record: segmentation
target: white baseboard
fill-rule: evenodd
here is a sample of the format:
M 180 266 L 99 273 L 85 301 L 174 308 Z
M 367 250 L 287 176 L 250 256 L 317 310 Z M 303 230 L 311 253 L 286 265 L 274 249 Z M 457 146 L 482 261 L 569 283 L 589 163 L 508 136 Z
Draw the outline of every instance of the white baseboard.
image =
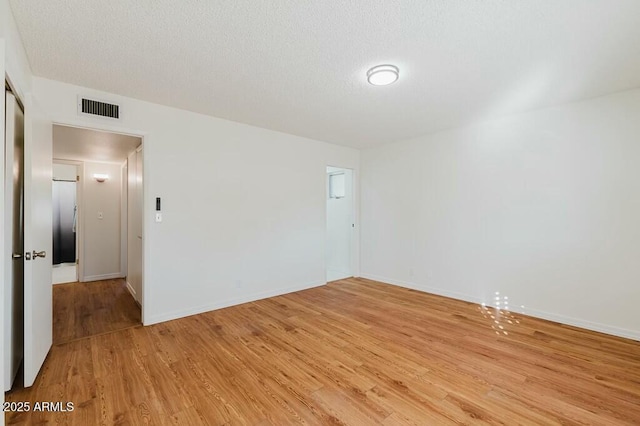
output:
M 157 315 L 150 315 L 144 323 L 145 326 L 172 320 L 202 313 L 241 304 L 277 296 L 321 286 L 327 283 L 323 281 L 317 281 L 309 284 L 265 291 L 244 296 L 206 304 L 191 308 L 179 310 Z
M 353 277 L 353 275 L 351 272 L 347 271 L 328 270 L 326 274 L 326 278 L 327 282 L 330 282 L 348 278 Z
M 551 313 L 527 307 L 524 311 L 519 312 L 530 316 L 594 331 L 616 336 L 640 341 L 640 331 L 632 330 L 571 317 L 560 314 Z M 423 292 L 451 298 L 481 305 L 484 301 L 476 297 L 439 288 L 419 285 L 415 283 L 369 274 L 361 274 L 361 277 Z M 485 302 L 486 306 L 495 307 L 493 304 Z
M 87 282 L 104 280 L 120 278 L 124 278 L 124 276 L 119 272 L 116 273 L 106 274 L 101 275 L 85 276 L 82 281 L 83 282 Z
M 640 341 L 640 331 L 636 331 L 580 319 L 534 309 L 526 308 L 526 315 L 577 327 L 606 334 L 630 339 Z
M 133 296 L 136 301 L 137 299 L 137 294 L 135 290 L 131 285 L 127 279 L 126 284 L 126 286 L 131 295 Z
M 482 304 L 483 300 L 464 294 L 434 287 L 423 286 L 413 282 L 398 280 L 392 278 L 374 275 L 372 274 L 362 274 L 360 277 L 394 285 L 419 291 L 455 299 L 473 303 Z

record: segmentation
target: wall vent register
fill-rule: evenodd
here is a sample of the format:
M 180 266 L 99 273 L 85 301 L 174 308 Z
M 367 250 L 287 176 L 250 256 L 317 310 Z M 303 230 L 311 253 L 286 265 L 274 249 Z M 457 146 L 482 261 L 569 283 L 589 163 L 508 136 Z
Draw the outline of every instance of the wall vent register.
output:
M 78 114 L 97 116 L 115 119 L 120 119 L 120 106 L 118 105 L 82 97 L 78 97 Z

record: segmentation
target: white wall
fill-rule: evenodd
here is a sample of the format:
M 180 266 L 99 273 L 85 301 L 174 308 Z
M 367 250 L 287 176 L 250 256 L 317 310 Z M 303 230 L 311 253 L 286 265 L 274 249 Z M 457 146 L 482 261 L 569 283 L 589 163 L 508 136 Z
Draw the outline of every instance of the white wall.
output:
M 345 177 L 345 196 L 341 198 L 329 198 L 328 187 L 327 191 L 327 280 L 330 281 L 341 279 L 352 276 L 352 235 L 353 231 L 352 224 L 352 214 L 354 201 L 353 197 L 352 182 L 352 171 L 348 169 L 341 169 L 333 167 L 327 167 L 328 177 L 330 173 L 343 173 Z
M 77 166 L 73 164 L 53 163 L 52 167 L 53 179 L 71 181 L 76 180 L 77 172 Z
M 198 114 L 34 77 L 34 92 L 55 122 L 144 135 L 145 199 L 143 321 L 148 324 L 322 284 L 325 280 L 325 238 L 326 233 L 325 180 L 327 165 L 359 169 L 359 151 L 351 149 Z M 79 117 L 76 111 L 77 94 L 94 95 L 99 99 L 121 103 L 123 118 L 119 125 L 113 121 Z M 163 201 L 163 223 L 153 223 L 155 200 L 159 195 Z
M 22 45 L 21 38 L 14 20 L 13 15 L 7 0 L 0 0 L 0 39 L 4 39 L 5 43 L 5 50 L 4 54 L 5 62 L 5 69 L 2 75 L 7 74 L 18 97 L 24 102 L 25 98 L 25 94 L 29 92 L 31 88 L 31 82 L 32 76 L 26 53 Z
M 471 301 L 493 303 L 495 291 L 509 298 L 511 307 L 533 315 L 640 340 L 640 261 L 640 142 L 640 89 L 586 101 L 508 117 L 465 128 L 443 132 L 362 152 L 362 275 L 388 282 Z
M 93 281 L 121 277 L 121 240 L 121 165 L 112 163 L 84 162 L 84 173 L 82 185 L 82 227 L 80 237 L 83 241 L 81 260 L 81 281 Z M 98 182 L 93 178 L 93 174 L 109 174 L 109 179 L 104 182 Z M 98 217 L 102 212 L 102 220 Z

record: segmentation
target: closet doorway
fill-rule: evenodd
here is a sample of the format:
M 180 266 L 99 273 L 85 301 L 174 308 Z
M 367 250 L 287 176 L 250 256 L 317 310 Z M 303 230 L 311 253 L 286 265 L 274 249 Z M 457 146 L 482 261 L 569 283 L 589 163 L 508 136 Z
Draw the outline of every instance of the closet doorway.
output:
M 326 254 L 326 282 L 336 281 L 354 276 L 354 235 L 355 227 L 353 177 L 353 170 L 349 169 L 327 166 L 326 171 Z

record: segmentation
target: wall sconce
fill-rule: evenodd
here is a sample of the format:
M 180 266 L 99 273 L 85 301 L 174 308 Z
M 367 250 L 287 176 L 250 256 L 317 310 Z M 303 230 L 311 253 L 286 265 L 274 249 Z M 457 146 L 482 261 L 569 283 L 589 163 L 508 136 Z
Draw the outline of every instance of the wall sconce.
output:
M 104 182 L 109 179 L 109 175 L 107 174 L 93 174 L 93 177 L 96 181 L 101 183 Z

